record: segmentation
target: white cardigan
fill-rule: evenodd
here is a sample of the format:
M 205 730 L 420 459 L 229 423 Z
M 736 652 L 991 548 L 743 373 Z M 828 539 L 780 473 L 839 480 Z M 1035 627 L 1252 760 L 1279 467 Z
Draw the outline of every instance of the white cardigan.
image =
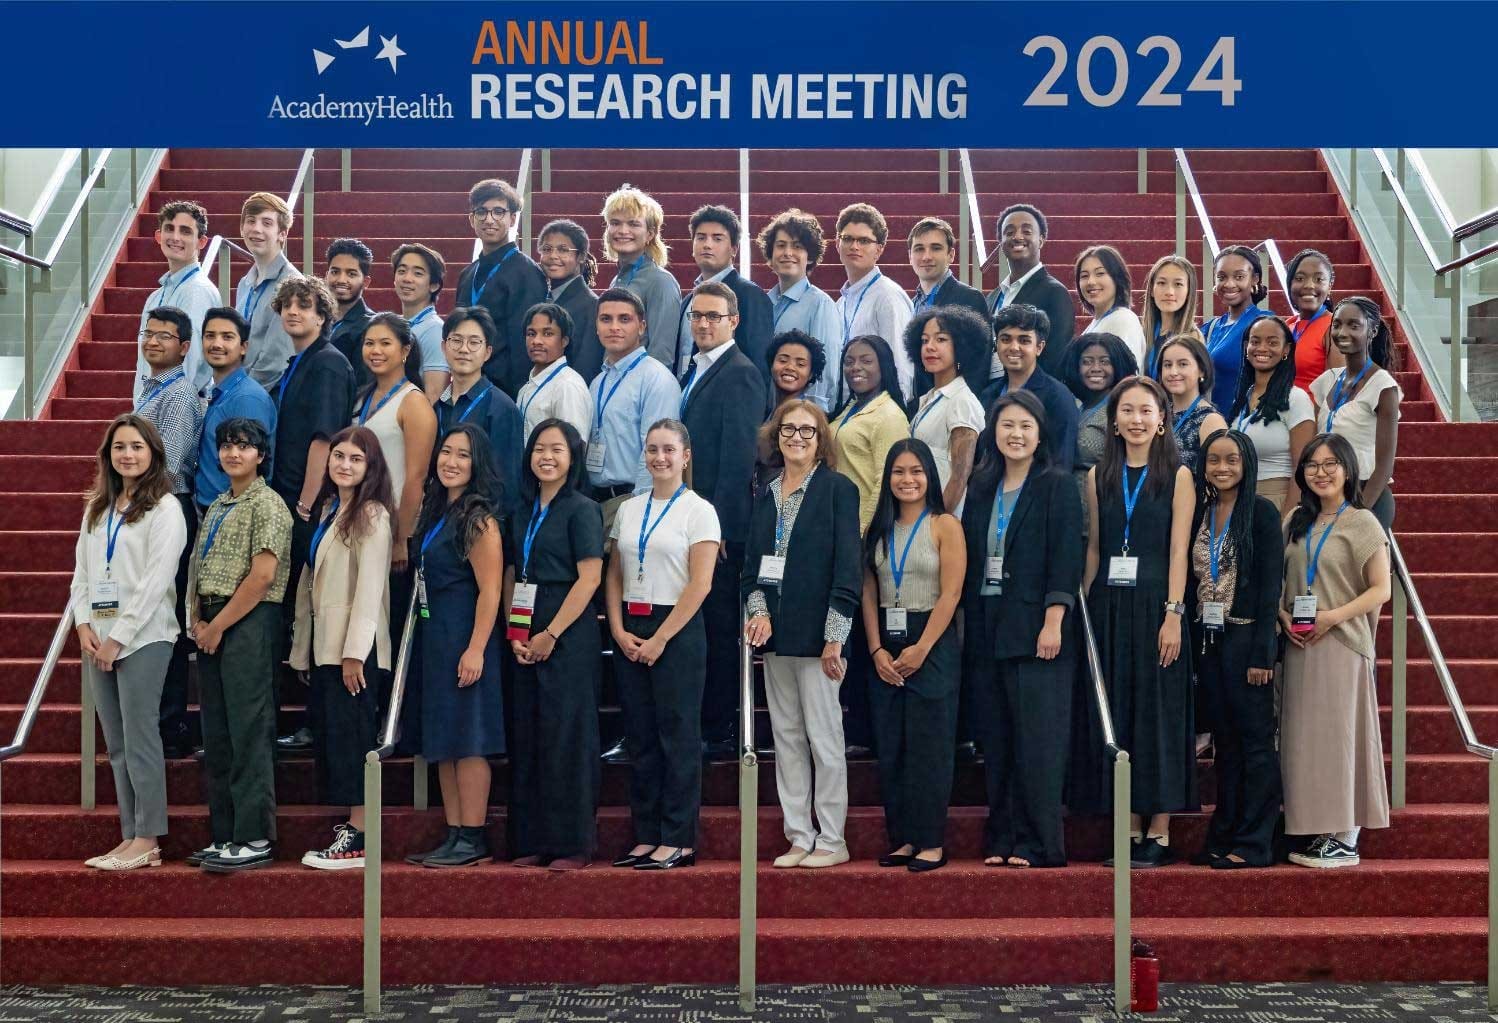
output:
M 137 521 L 120 527 L 110 571 L 106 574 L 107 533 L 110 515 L 104 515 L 93 529 L 89 529 L 85 512 L 75 549 L 75 569 L 71 585 L 69 611 L 77 628 L 90 623 L 101 642 L 112 637 L 122 645 L 121 657 L 128 656 L 150 643 L 175 640 L 180 634 L 175 610 L 177 599 L 175 580 L 179 559 L 187 541 L 185 520 L 178 500 L 168 493 Z M 93 584 L 107 578 L 119 585 L 119 609 L 116 617 L 93 619 L 91 607 Z
M 350 543 L 339 535 L 337 522 L 330 524 L 321 541 L 313 571 L 298 565 L 299 579 L 296 595 L 296 613 L 290 662 L 293 670 L 309 670 L 309 657 L 318 665 L 337 666 L 347 657 L 363 662 L 374 647 L 380 669 L 391 667 L 389 632 L 389 582 L 392 542 L 392 519 L 383 507 L 370 504 L 368 530 Z M 339 520 L 347 511 L 339 509 Z

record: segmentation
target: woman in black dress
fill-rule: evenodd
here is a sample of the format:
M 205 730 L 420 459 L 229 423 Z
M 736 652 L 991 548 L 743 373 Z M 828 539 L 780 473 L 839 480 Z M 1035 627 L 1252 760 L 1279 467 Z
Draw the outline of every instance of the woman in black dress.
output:
M 424 691 L 420 719 L 423 756 L 437 764 L 447 829 L 446 840 L 436 849 L 407 859 L 429 867 L 454 867 L 489 861 L 491 856 L 485 830 L 491 781 L 488 756 L 505 753 L 500 635 L 496 626 L 501 598 L 504 561 L 498 520 L 503 492 L 486 433 L 473 423 L 459 423 L 439 439 L 435 475 L 428 485 L 417 529 L 418 645 Z
M 602 579 L 604 535 L 601 507 L 580 491 L 585 478 L 584 445 L 575 427 L 553 417 L 536 424 L 522 462 L 522 501 L 511 534 L 507 637 L 517 661 L 512 710 L 514 718 L 509 826 L 511 852 L 516 866 L 547 866 L 555 870 L 575 870 L 589 864 L 595 847 L 600 745 L 597 715 L 601 661 L 600 633 L 591 603 Z
M 1181 465 L 1169 424 L 1169 398 L 1159 383 L 1136 375 L 1119 382 L 1109 399 L 1110 439 L 1101 461 L 1089 474 L 1086 491 L 1090 523 L 1084 585 L 1098 645 L 1116 739 L 1132 760 L 1133 867 L 1153 867 L 1175 859 L 1169 845 L 1170 813 L 1197 808 L 1193 710 L 1189 655 L 1182 642 L 1188 542 L 1195 501 L 1192 474 Z M 1093 709 L 1090 680 L 1082 677 L 1067 804 L 1075 812 L 1108 812 L 1111 808 L 1110 764 L 1105 763 L 1099 722 Z

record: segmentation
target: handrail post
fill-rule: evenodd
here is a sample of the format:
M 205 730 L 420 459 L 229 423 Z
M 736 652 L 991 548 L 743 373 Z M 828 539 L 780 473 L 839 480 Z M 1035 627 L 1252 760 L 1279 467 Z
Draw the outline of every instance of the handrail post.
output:
M 546 192 L 551 191 L 551 151 L 548 147 L 541 150 L 541 191 Z
M 426 811 L 429 807 L 429 776 L 428 763 L 422 755 L 417 754 L 412 757 L 413 775 L 413 808 L 417 811 Z
M 1461 369 L 1463 334 L 1462 325 L 1462 283 L 1463 269 L 1459 268 L 1448 272 L 1448 290 L 1450 298 L 1450 354 L 1449 358 L 1448 395 L 1451 422 L 1458 423 L 1462 421 L 1461 399 L 1462 385 L 1462 374 Z M 1460 241 L 1452 241 L 1453 260 L 1462 256 Z
M 1406 805 L 1407 690 L 1408 599 L 1402 579 L 1398 579 L 1393 589 L 1391 610 L 1393 619 L 1391 689 L 1391 797 L 1393 808 L 1400 809 Z
M 750 215 L 750 149 L 741 147 L 738 151 L 739 192 L 739 216 L 744 228 L 741 234 L 738 253 L 739 265 L 747 269 L 751 266 Z
M 754 729 L 753 648 L 742 636 L 740 642 L 740 732 L 739 781 L 740 812 L 739 983 L 739 1006 L 745 1012 L 754 1012 L 756 1000 L 758 821 L 758 767 Z
M 140 205 L 139 200 L 138 157 L 136 148 L 130 147 L 129 152 L 130 166 L 129 170 L 130 176 L 130 183 L 129 194 L 132 213 L 136 211 Z
M 1393 292 L 1394 302 L 1396 310 L 1403 310 L 1405 305 L 1406 251 L 1407 228 L 1404 217 L 1396 217 L 1395 231 L 1396 251 L 1396 261 Z M 1396 150 L 1396 177 L 1401 188 L 1405 186 L 1406 170 L 1406 150 L 1402 147 Z
M 1176 255 L 1182 258 L 1186 258 L 1186 194 L 1184 172 L 1178 159 L 1174 164 L 1175 186 L 1175 229 Z M 1211 291 L 1205 287 L 1205 279 L 1201 290 Z
M 315 192 L 316 159 L 315 150 L 312 150 L 309 158 L 307 175 L 303 183 L 304 246 L 303 259 L 303 273 L 307 276 L 313 276 L 315 261 Z
M 81 198 L 81 207 L 79 220 L 80 284 L 80 300 L 86 314 L 90 304 L 89 235 L 89 195 L 86 191 Z M 90 166 L 91 149 L 83 148 L 80 157 L 80 189 L 87 189 Z
M 1120 749 L 1115 755 L 1113 774 L 1113 826 L 1112 831 L 1114 944 L 1114 1008 L 1119 1017 L 1125 1015 L 1130 1008 L 1132 934 L 1131 915 L 1131 857 L 1130 842 L 1131 768 L 1128 754 Z
M 1490 758 L 1488 763 L 1489 793 L 1488 822 L 1488 902 L 1487 977 L 1488 981 L 1487 1002 L 1490 1011 L 1498 1011 L 1498 942 L 1494 939 L 1498 931 L 1498 816 L 1493 812 L 1498 806 L 1498 758 Z
M 958 243 L 959 253 L 959 280 L 971 284 L 977 269 L 972 258 L 972 248 L 969 211 L 967 202 L 966 181 L 960 182 Z
M 1352 212 L 1357 212 L 1358 208 L 1358 150 L 1355 146 L 1349 149 L 1349 169 L 1348 173 L 1349 195 L 1349 207 Z
M 94 691 L 85 672 L 81 680 L 80 706 L 80 805 L 82 810 L 93 810 L 96 806 L 96 707 Z
M 382 765 L 377 750 L 366 753 L 364 769 L 365 812 L 364 819 L 365 863 L 363 883 L 363 959 L 364 1011 L 366 1015 L 378 1015 L 381 1011 L 381 946 L 382 894 L 381 860 L 382 852 Z
M 35 373 L 35 354 L 36 312 L 35 308 L 36 276 L 41 271 L 29 265 L 24 265 L 20 268 L 23 274 L 23 406 L 27 420 L 34 419 L 36 414 Z M 30 238 L 22 238 L 20 251 L 29 254 Z
M 1137 193 L 1143 195 L 1148 193 L 1148 150 L 1140 147 L 1137 151 Z
M 348 194 L 352 189 L 352 164 L 350 148 L 342 148 L 341 153 L 341 191 Z
M 232 284 L 231 277 L 231 250 L 229 244 L 221 244 L 219 252 L 219 290 L 222 303 L 226 306 L 231 305 Z
M 938 176 L 939 194 L 945 195 L 950 193 L 949 180 L 949 149 L 943 148 L 938 150 Z

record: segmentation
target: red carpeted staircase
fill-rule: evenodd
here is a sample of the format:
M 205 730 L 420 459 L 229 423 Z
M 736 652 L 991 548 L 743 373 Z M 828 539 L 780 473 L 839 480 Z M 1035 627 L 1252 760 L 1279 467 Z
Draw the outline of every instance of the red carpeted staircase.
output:
M 27 754 L 4 764 L 0 979 L 7 983 L 358 983 L 361 879 L 300 868 L 300 853 L 324 841 L 334 815 L 314 805 L 311 761 L 286 759 L 278 768 L 283 863 L 241 877 L 203 876 L 179 863 L 208 837 L 200 764 L 168 763 L 172 812 L 166 867 L 129 874 L 99 874 L 80 862 L 118 840 L 110 771 L 100 759 L 98 810 L 78 810 L 79 668 L 73 643 L 55 677 Z M 1411 630 L 1409 802 L 1389 830 L 1365 835 L 1363 867 L 1335 873 L 1288 867 L 1232 874 L 1182 866 L 1134 875 L 1135 930 L 1161 952 L 1165 980 L 1473 980 L 1483 973 L 1486 887 L 1484 765 L 1461 750 L 1424 649 Z M 779 982 L 1034 983 L 1106 980 L 1110 969 L 1111 875 L 1102 868 L 1106 822 L 1071 821 L 1072 868 L 1031 872 L 984 869 L 977 860 L 983 797 L 978 769 L 961 770 L 953 797 L 948 869 L 921 877 L 872 865 L 885 846 L 873 763 L 850 765 L 852 865 L 827 871 L 760 869 L 760 979 Z M 439 836 L 440 812 L 412 810 L 409 762 L 390 762 L 386 775 L 385 982 L 731 982 L 735 975 L 738 824 L 735 766 L 716 765 L 706 772 L 700 867 L 659 876 L 598 867 L 568 877 L 501 866 L 442 872 L 407 866 L 399 858 Z M 0 737 L 11 735 L 66 596 L 81 502 L 105 419 L 127 408 L 139 310 L 161 271 L 151 216 L 142 215 L 42 421 L 0 425 Z M 1402 340 L 1404 403 L 1397 470 L 1398 534 L 1480 736 L 1498 736 L 1498 546 L 1498 426 L 1443 425 Z M 1135 195 L 1134 152 L 974 152 L 985 236 L 992 242 L 994 214 L 1013 200 L 1039 204 L 1052 223 L 1046 260 L 1064 281 L 1078 250 L 1097 240 L 1118 244 L 1141 285 L 1150 262 L 1173 247 L 1173 176 L 1167 153 L 1151 154 L 1150 195 Z M 515 173 L 517 151 L 355 151 L 352 193 L 340 193 L 336 150 L 318 154 L 317 251 L 341 234 L 363 238 L 382 260 L 403 240 L 429 241 L 449 260 L 449 284 L 472 252 L 462 195 L 477 177 Z M 1388 303 L 1316 153 L 1309 151 L 1193 152 L 1192 162 L 1222 243 L 1276 240 L 1285 256 L 1313 244 L 1337 262 L 1337 295 L 1362 291 Z M 874 201 L 891 221 L 884 271 L 910 288 L 903 238 L 922 214 L 958 220 L 958 194 L 940 194 L 935 152 L 753 152 L 751 229 L 791 204 L 819 215 L 830 239 L 836 212 L 850 201 Z M 551 191 L 534 195 L 533 226 L 567 215 L 598 236 L 602 196 L 625 180 L 652 191 L 665 205 L 673 269 L 684 284 L 694 276 L 685 220 L 703 202 L 738 203 L 736 152 L 555 151 Z M 236 238 L 238 206 L 251 190 L 286 192 L 300 154 L 292 151 L 177 151 L 171 153 L 148 204 L 189 196 L 208 206 L 213 230 Z M 627 769 L 607 767 L 600 821 L 601 856 L 628 845 Z M 771 764 L 761 768 L 760 853 L 765 860 L 783 849 Z M 388 270 L 378 266 L 366 297 L 376 309 L 396 308 Z M 1199 848 L 1204 817 L 1182 818 L 1173 833 L 1184 853 Z M 833 294 L 844 278 L 831 248 L 814 279 Z M 506 770 L 498 768 L 492 834 L 501 836 Z M 1211 801 L 1212 765 L 1203 762 L 1203 800 Z M 602 711 L 606 735 L 618 733 L 611 705 Z M 1391 631 L 1386 617 L 1378 639 L 1386 659 Z M 300 218 L 289 251 L 301 264 Z M 1388 702 L 1388 660 L 1380 661 L 1381 691 Z M 756 252 L 755 280 L 772 283 Z

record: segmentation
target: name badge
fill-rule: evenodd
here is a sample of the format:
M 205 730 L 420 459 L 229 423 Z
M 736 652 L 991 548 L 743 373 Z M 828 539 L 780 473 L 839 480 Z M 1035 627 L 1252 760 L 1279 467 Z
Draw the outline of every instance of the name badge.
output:
M 108 619 L 117 618 L 119 611 L 120 592 L 118 581 L 106 580 L 97 581 L 92 585 L 91 604 L 91 616 L 95 619 Z
M 905 638 L 907 630 L 907 609 L 900 607 L 890 607 L 885 609 L 885 631 L 890 638 Z
M 1138 558 L 1134 556 L 1119 555 L 1110 558 L 1107 583 L 1111 586 L 1132 587 L 1137 586 L 1138 564 Z
M 424 576 L 424 572 L 419 569 L 416 576 L 417 595 L 419 607 L 419 616 L 424 619 L 428 619 L 430 617 L 428 605 L 428 599 Z
M 514 641 L 525 642 L 529 640 L 538 584 L 517 582 L 513 587 L 512 602 L 506 634 L 507 639 Z
M 763 555 L 761 561 L 758 576 L 758 582 L 762 584 L 780 586 L 783 580 L 785 571 L 785 558 L 781 556 L 769 555 Z
M 1222 602 L 1204 602 L 1202 606 L 1202 621 L 1205 628 L 1212 631 L 1221 631 L 1225 625 L 1225 615 L 1226 605 Z
M 993 556 L 986 559 L 985 575 L 984 582 L 988 585 L 1002 587 L 1003 577 L 1003 558 L 999 556 Z
M 587 446 L 585 464 L 587 470 L 591 473 L 597 473 L 602 471 L 604 467 L 606 451 L 606 444 L 602 439 L 590 440 Z
M 1313 633 L 1315 629 L 1317 610 L 1317 597 L 1313 594 L 1295 595 L 1292 605 L 1292 631 L 1298 634 Z
M 653 610 L 649 588 L 641 574 L 637 574 L 627 585 L 624 595 L 627 613 L 639 616 L 649 616 Z

